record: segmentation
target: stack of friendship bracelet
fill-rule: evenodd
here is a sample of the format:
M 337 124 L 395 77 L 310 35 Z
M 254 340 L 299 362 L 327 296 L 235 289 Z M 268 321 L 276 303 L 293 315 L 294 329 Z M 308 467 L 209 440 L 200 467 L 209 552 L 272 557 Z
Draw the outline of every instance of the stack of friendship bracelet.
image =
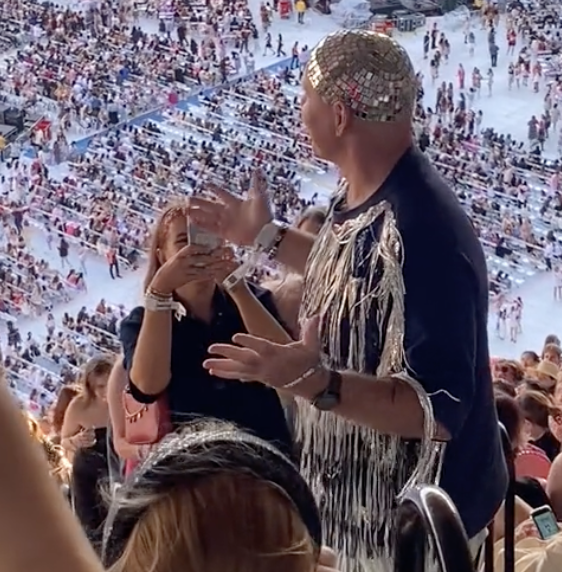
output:
M 174 312 L 174 315 L 177 320 L 181 320 L 186 315 L 186 311 L 182 304 L 174 299 L 172 294 L 167 294 L 161 293 L 150 287 L 149 287 L 145 293 L 144 298 L 144 306 L 146 310 L 157 312 L 163 312 L 170 311 Z

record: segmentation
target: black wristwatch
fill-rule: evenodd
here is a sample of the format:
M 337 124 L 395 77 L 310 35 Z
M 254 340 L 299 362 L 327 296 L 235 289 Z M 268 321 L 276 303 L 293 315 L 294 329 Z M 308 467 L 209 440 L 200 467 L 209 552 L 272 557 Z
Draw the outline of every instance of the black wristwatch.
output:
M 316 395 L 312 401 L 312 405 L 319 410 L 324 411 L 329 411 L 336 407 L 341 401 L 341 396 L 342 376 L 338 371 L 330 370 L 329 373 L 329 379 L 327 387 Z

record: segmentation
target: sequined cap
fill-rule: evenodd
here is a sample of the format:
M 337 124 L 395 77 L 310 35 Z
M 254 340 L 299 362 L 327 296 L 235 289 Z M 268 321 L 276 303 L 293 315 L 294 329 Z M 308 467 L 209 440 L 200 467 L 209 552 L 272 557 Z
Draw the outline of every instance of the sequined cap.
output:
M 412 63 L 404 48 L 391 38 L 383 34 L 366 30 L 341 30 L 326 36 L 312 51 L 307 67 L 306 76 L 315 91 L 330 105 L 340 101 L 350 108 L 358 118 L 374 122 L 390 122 L 406 120 L 412 116 L 415 105 L 417 92 L 417 83 Z

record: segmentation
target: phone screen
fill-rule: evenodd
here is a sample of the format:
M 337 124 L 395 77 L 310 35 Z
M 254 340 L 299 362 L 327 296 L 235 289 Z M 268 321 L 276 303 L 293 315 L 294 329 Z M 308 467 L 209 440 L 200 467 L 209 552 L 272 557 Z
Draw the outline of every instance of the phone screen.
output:
M 553 512 L 550 508 L 545 506 L 535 510 L 531 515 L 531 517 L 539 533 L 539 536 L 544 540 L 548 539 L 560 532 L 560 530 L 555 516 Z

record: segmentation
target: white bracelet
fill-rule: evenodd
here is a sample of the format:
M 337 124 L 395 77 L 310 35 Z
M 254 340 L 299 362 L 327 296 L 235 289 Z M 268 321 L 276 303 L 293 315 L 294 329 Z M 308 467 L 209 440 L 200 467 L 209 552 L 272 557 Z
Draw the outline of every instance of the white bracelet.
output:
M 253 252 L 249 258 L 240 266 L 229 275 L 222 283 L 223 286 L 228 292 L 241 282 L 246 276 L 249 273 L 256 267 L 259 257 L 259 252 Z
M 186 315 L 186 311 L 184 307 L 181 303 L 176 301 L 171 297 L 168 299 L 164 299 L 154 295 L 150 291 L 146 291 L 144 298 L 144 306 L 146 310 L 154 312 L 165 312 L 170 311 L 174 312 L 174 315 L 177 320 L 181 320 Z

